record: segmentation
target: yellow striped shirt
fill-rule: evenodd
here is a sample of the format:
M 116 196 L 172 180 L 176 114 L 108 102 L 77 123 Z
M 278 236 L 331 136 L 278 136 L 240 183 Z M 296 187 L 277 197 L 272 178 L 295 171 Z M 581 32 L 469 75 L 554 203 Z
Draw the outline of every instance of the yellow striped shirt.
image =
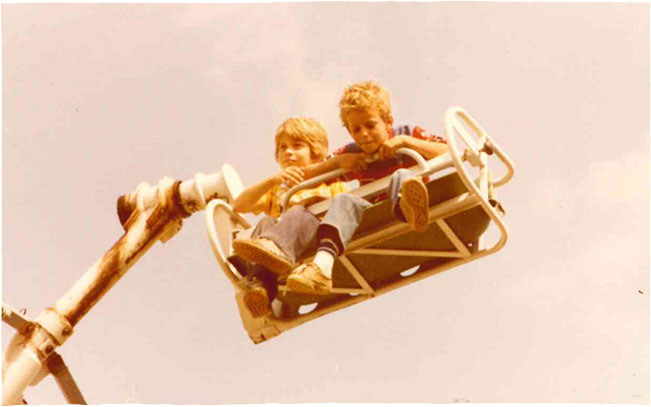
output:
M 323 183 L 314 188 L 297 191 L 290 199 L 289 206 L 299 205 L 308 206 L 323 200 L 329 199 L 340 193 L 348 192 L 350 188 L 343 182 L 334 182 L 329 185 Z M 263 212 L 269 215 L 278 218 L 281 214 L 282 210 L 281 206 L 284 195 L 290 189 L 281 184 L 274 187 L 262 196 L 260 200 L 261 209 L 252 213 L 257 215 Z

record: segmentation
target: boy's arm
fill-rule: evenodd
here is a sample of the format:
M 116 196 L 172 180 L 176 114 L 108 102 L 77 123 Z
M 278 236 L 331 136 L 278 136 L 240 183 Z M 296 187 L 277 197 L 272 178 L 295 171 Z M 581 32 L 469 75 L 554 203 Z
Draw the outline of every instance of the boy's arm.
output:
M 284 182 L 290 186 L 295 185 L 303 181 L 304 177 L 302 169 L 295 167 L 289 167 L 289 168 L 255 183 L 242 191 L 235 200 L 233 204 L 233 210 L 240 213 L 259 212 L 264 211 L 266 205 L 263 199 L 264 195 L 275 186 Z
M 336 155 L 322 162 L 313 164 L 302 168 L 306 179 L 312 178 L 340 168 L 342 168 L 348 171 L 360 171 L 367 167 L 366 159 L 369 155 L 362 153 L 346 153 L 342 154 Z
M 448 150 L 447 144 L 441 142 L 435 141 L 424 140 L 413 137 L 405 136 L 402 147 L 409 148 L 419 152 L 427 161 L 439 155 L 446 153 Z
M 379 150 L 381 158 L 385 159 L 395 157 L 395 151 L 399 148 L 409 148 L 414 150 L 421 154 L 427 161 L 448 151 L 447 145 L 443 139 L 437 136 L 429 136 L 418 127 L 414 130 L 415 136 L 405 135 L 399 135 L 391 138 L 385 141 Z
M 302 168 L 306 179 L 314 178 L 315 177 L 334 170 L 339 168 L 338 161 L 338 156 L 334 156 L 324 161 L 317 163 L 311 164 Z

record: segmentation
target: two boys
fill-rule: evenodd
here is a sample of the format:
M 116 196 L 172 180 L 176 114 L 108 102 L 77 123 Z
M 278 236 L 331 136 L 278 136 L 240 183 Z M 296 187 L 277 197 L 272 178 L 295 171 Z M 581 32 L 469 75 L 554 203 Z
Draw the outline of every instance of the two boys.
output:
M 429 201 L 427 190 L 422 180 L 406 169 L 416 164 L 410 157 L 396 156 L 395 150 L 404 147 L 418 151 L 426 160 L 447 152 L 447 146 L 442 138 L 428 134 L 419 127 L 399 126 L 394 128 L 388 91 L 372 80 L 350 86 L 345 91 L 340 103 L 340 119 L 354 141 L 337 150 L 325 161 L 310 163 L 302 168 L 302 178 L 310 178 L 336 168 L 343 168 L 349 171 L 340 181 L 358 180 L 361 185 L 391 175 L 391 181 L 386 193 L 377 197 L 370 202 L 340 190 L 338 194 L 333 194 L 334 198 L 329 210 L 317 226 L 310 224 L 309 233 L 316 234 L 318 250 L 313 261 L 291 271 L 287 279 L 287 286 L 294 291 L 315 294 L 326 294 L 332 291 L 332 268 L 335 258 L 342 254 L 360 223 L 364 209 L 384 199 L 390 199 L 395 217 L 411 226 L 415 230 L 421 232 L 427 230 Z M 250 261 L 254 256 L 261 264 L 274 262 L 261 259 L 285 259 L 287 265 L 297 259 L 281 249 L 263 247 L 259 244 L 254 245 L 253 253 L 244 253 L 234 245 L 235 252 Z M 370 163 L 366 160 L 377 153 L 380 159 Z

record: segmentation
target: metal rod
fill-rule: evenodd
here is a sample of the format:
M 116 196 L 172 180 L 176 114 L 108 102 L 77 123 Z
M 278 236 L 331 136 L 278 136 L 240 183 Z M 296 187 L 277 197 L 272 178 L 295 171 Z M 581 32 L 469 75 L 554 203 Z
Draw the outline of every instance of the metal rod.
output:
M 415 250 L 386 249 L 369 248 L 355 250 L 353 254 L 361 254 L 384 255 L 406 256 L 413 257 L 436 257 L 457 258 L 464 257 L 461 253 L 454 251 L 437 251 Z
M 3 303 L 2 306 L 2 321 L 10 325 L 19 332 L 24 332 L 28 330 L 33 324 L 33 322 L 25 318 L 7 305 Z
M 395 153 L 406 155 L 412 158 L 416 161 L 417 165 L 411 167 L 408 169 L 420 176 L 424 176 L 448 167 L 454 166 L 450 156 L 447 154 L 440 155 L 430 160 L 425 160 L 419 153 L 414 150 L 406 148 L 399 148 Z M 299 190 L 310 188 L 329 180 L 345 174 L 347 170 L 341 169 L 337 169 L 305 181 L 293 187 L 286 192 L 283 198 L 283 211 L 287 211 L 290 198 Z M 375 181 L 360 187 L 354 191 L 348 192 L 354 195 L 362 197 L 367 197 L 382 191 L 389 185 L 389 178 Z M 330 207 L 331 199 L 320 202 L 309 207 L 309 210 L 314 213 L 320 213 L 325 208 Z M 376 154 L 366 162 L 372 162 L 378 159 Z
M 377 244 L 383 241 L 405 233 L 411 230 L 410 226 L 403 222 L 395 221 L 387 225 L 383 225 L 381 230 L 363 236 L 349 243 L 346 253 L 353 252 L 359 249 L 364 248 L 370 244 Z M 473 194 L 465 193 L 433 206 L 429 210 L 429 221 L 430 223 L 441 217 L 447 217 L 471 208 L 478 204 L 477 200 Z
M 179 209 L 174 207 L 172 201 L 173 187 L 170 186 L 167 190 L 160 193 L 168 198 L 162 201 L 149 216 L 136 212 L 136 219 L 131 219 L 129 228 L 123 236 L 110 248 L 108 252 L 93 265 L 62 298 L 55 303 L 55 308 L 58 313 L 69 321 L 72 326 L 76 325 L 82 318 L 156 241 L 170 227 L 178 226 L 169 224 L 173 221 L 180 221 L 181 213 Z
M 446 235 L 448 238 L 462 255 L 462 257 L 466 257 L 470 256 L 470 252 L 467 248 L 445 221 L 445 220 L 441 218 L 436 221 L 437 224 Z
M 224 247 L 231 247 L 233 238 L 232 233 L 234 223 L 245 228 L 250 228 L 251 226 L 242 216 L 233 211 L 232 207 L 226 202 L 220 199 L 213 199 L 206 205 L 205 218 L 206 228 L 213 253 L 219 263 L 220 267 L 232 284 L 237 285 L 242 278 L 238 271 L 229 263 L 228 258 L 229 253 L 224 251 Z M 214 218 L 219 215 L 220 212 L 229 216 L 229 220 L 224 223 L 220 223 L 220 228 L 218 229 Z
M 340 261 L 357 282 L 363 288 L 365 292 L 372 294 L 374 293 L 374 290 L 361 274 L 345 255 L 339 257 Z
M 55 352 L 47 359 L 47 366 L 49 370 L 53 375 L 68 404 L 76 404 L 85 405 L 87 404 L 68 368 L 59 354 Z

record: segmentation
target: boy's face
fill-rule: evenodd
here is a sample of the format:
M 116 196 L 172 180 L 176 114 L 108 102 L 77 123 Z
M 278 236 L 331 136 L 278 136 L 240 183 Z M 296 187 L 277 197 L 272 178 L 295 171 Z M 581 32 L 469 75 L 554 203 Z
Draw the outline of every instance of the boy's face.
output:
M 312 163 L 311 151 L 309 145 L 304 141 L 286 136 L 281 136 L 278 142 L 277 160 L 282 169 L 293 166 L 298 167 L 305 167 Z
M 347 117 L 347 128 L 355 142 L 365 153 L 372 154 L 376 152 L 384 142 L 388 139 L 393 121 L 385 122 L 382 118 L 378 109 L 370 109 L 368 110 L 354 110 L 349 113 Z

